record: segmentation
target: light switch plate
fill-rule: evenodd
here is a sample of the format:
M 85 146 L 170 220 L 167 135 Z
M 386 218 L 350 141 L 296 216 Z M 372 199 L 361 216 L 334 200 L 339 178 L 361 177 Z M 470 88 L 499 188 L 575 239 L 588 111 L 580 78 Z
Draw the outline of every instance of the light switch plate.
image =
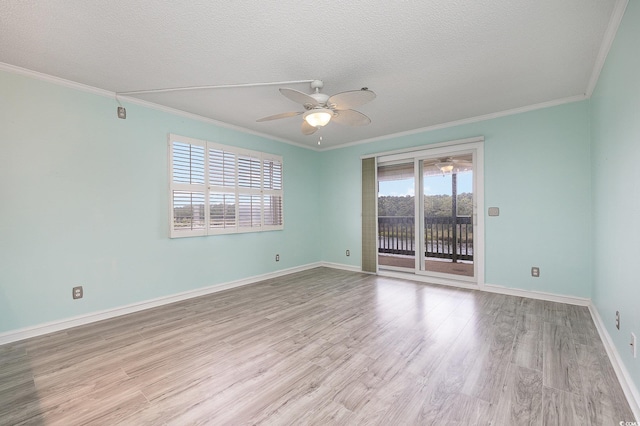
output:
M 499 216 L 499 208 L 497 207 L 489 207 L 488 210 L 488 215 L 491 216 Z

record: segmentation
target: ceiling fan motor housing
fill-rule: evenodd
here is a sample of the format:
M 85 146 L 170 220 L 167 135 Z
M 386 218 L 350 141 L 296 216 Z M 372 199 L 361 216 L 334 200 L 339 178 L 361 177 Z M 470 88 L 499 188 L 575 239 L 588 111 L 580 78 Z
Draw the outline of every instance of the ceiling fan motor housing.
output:
M 324 106 L 328 100 L 329 98 L 329 96 L 323 93 L 321 93 L 317 92 L 310 95 L 312 97 L 316 100 L 319 105 L 320 106 Z

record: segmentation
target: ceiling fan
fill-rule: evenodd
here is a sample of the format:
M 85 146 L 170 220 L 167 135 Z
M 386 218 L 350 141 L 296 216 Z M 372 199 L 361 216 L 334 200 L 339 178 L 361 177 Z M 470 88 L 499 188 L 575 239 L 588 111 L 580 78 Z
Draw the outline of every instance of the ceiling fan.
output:
M 362 126 L 371 123 L 370 118 L 353 108 L 363 105 L 375 99 L 376 94 L 367 88 L 343 92 L 330 96 L 320 92 L 324 83 L 320 80 L 311 81 L 311 87 L 314 93 L 308 94 L 289 88 L 279 88 L 280 92 L 289 99 L 304 106 L 304 111 L 286 112 L 258 119 L 257 122 L 261 122 L 303 115 L 303 120 L 301 130 L 304 135 L 310 135 L 333 120 L 340 124 L 355 126 Z
M 423 164 L 424 168 L 429 168 L 434 169 L 443 174 L 450 173 L 454 171 L 459 172 L 465 171 L 473 169 L 473 164 L 471 154 L 465 155 L 455 157 L 437 158 L 430 160 L 425 160 Z

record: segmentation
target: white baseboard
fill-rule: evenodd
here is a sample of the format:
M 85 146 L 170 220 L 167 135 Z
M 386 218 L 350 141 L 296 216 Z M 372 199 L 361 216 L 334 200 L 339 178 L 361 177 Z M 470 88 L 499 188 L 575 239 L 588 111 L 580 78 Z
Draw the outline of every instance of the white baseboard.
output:
M 640 394 L 622 360 L 611 337 L 607 331 L 603 321 L 596 307 L 591 302 L 588 307 L 606 351 L 619 381 L 632 410 L 636 421 L 640 423 Z
M 71 328 L 152 308 L 221 291 L 256 283 L 261 281 L 299 272 L 326 265 L 321 262 L 309 264 L 268 273 L 188 291 L 114 308 L 41 324 L 11 331 L 0 334 L 0 345 Z
M 495 293 L 523 297 L 533 299 L 555 302 L 581 306 L 589 306 L 592 301 L 588 298 L 583 298 L 574 296 L 560 295 L 559 294 L 542 292 L 519 289 L 511 288 L 490 284 L 486 284 L 478 289 L 480 290 Z
M 320 266 L 328 267 L 329 268 L 342 270 L 354 272 L 358 272 L 363 273 L 363 272 L 360 266 L 356 266 L 337 263 L 329 262 L 320 262 Z
M 482 291 L 501 294 L 562 303 L 581 306 L 589 306 L 591 302 L 590 299 L 564 295 L 511 288 L 496 285 L 488 284 L 479 285 L 461 281 L 450 280 L 388 270 L 378 271 L 378 275 L 383 276 L 422 282 L 432 284 L 449 286 L 466 289 Z

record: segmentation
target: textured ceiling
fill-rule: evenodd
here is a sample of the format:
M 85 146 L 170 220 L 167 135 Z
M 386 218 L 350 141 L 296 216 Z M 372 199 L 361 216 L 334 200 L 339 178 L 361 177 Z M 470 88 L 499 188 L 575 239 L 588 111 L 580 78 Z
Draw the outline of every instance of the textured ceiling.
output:
M 314 146 L 321 135 L 325 148 L 538 104 L 587 94 L 592 76 L 600 71 L 598 58 L 617 0 L 504 0 L 392 2 L 385 1 L 303 1 L 281 0 L 277 2 L 188 0 L 172 2 L 117 0 L 102 2 L 82 0 L 3 0 L 0 4 L 0 62 L 115 92 L 190 86 L 316 79 L 324 80 L 326 94 L 367 87 L 378 94 L 374 101 L 357 109 L 371 117 L 372 123 L 365 127 L 347 127 L 333 122 L 311 137 L 300 133 L 301 116 L 257 124 L 258 117 L 302 109 L 279 93 L 278 86 L 232 88 L 139 95 L 135 98 L 199 115 L 284 140 Z M 310 93 L 309 84 L 293 84 L 284 86 Z

